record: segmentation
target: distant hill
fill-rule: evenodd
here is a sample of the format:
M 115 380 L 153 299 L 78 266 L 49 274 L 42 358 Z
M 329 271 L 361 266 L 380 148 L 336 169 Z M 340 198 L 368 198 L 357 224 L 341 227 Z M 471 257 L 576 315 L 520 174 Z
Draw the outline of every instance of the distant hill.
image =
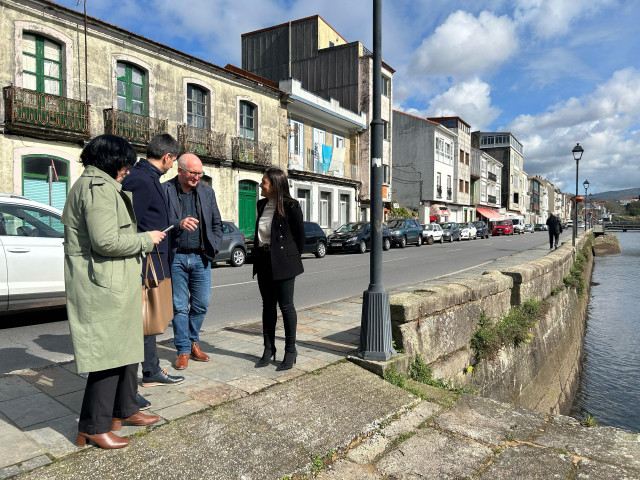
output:
M 631 188 L 627 189 L 615 191 L 601 192 L 602 193 L 593 194 L 593 200 L 601 200 L 605 201 L 612 200 L 617 200 L 622 197 L 632 197 L 638 199 L 640 192 L 640 188 Z

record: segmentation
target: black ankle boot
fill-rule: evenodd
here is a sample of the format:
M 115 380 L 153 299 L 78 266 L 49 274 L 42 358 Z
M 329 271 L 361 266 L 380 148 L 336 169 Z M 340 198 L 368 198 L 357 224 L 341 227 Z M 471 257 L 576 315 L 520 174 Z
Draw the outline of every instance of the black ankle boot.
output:
M 277 360 L 276 359 L 276 349 L 265 348 L 261 359 L 255 364 L 255 368 L 260 368 L 265 367 L 270 364 L 270 360 L 273 356 L 273 361 Z
M 282 363 L 276 368 L 276 371 L 279 371 L 291 369 L 296 362 L 297 358 L 297 351 L 294 350 L 293 352 L 289 352 L 285 351 L 284 359 Z

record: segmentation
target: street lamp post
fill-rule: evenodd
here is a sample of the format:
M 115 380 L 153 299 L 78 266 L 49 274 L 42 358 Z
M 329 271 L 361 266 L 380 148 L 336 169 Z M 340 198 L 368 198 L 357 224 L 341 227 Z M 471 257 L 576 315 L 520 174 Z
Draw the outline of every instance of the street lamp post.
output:
M 578 142 L 577 144 L 572 150 L 573 156 L 576 163 L 576 185 L 574 203 L 574 219 L 573 223 L 572 246 L 575 247 L 575 242 L 576 242 L 578 218 L 577 209 L 578 185 L 578 178 L 579 162 L 585 149 L 583 149 Z
M 583 185 L 585 190 L 584 203 L 584 207 L 585 227 L 585 233 L 587 230 L 587 191 L 588 189 L 590 184 L 588 180 L 584 180 Z
M 591 226 L 595 225 L 595 221 L 597 220 L 595 212 L 594 204 L 592 199 L 593 195 L 592 193 L 589 193 L 588 198 L 589 196 L 589 200 L 588 204 L 592 210 L 589 212 L 591 212 L 590 221 L 590 226 Z

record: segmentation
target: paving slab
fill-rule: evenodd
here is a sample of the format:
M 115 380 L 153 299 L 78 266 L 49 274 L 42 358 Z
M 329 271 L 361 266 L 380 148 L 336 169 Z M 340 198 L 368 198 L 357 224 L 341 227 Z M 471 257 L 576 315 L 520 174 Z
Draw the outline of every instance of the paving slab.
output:
M 491 464 L 482 474 L 479 478 L 490 480 L 511 480 L 518 478 L 547 479 L 568 479 L 573 467 L 573 456 L 546 449 L 525 445 L 521 445 L 503 450 L 499 453 Z
M 78 431 L 78 415 L 74 414 L 30 426 L 25 432 L 25 434 L 44 449 L 49 454 L 57 458 L 73 453 L 82 449 L 75 445 Z
M 345 449 L 357 437 L 373 430 L 378 424 L 417 400 L 414 396 L 349 363 L 330 366 L 317 375 L 305 375 L 227 404 L 161 426 L 141 436 L 134 436 L 128 448 L 118 451 L 87 450 L 84 455 L 71 456 L 50 466 L 30 472 L 23 478 L 38 479 L 82 478 L 87 479 L 209 478 L 218 479 L 252 479 L 281 478 L 285 475 L 308 473 L 309 464 L 314 455 L 324 456 L 330 449 Z
M 52 398 L 43 393 L 38 393 L 28 396 L 15 399 L 0 403 L 0 411 L 19 428 L 24 428 L 29 426 L 63 417 L 74 413 Z
M 507 440 L 526 440 L 541 432 L 546 422 L 545 415 L 534 411 L 501 403 L 490 399 L 468 395 L 463 395 L 451 410 L 440 415 L 434 421 L 439 428 L 489 444 L 497 446 Z
M 50 396 L 57 396 L 85 389 L 86 379 L 75 374 L 60 366 L 56 365 L 35 371 L 28 371 L 21 374 L 22 378 L 36 387 L 41 391 Z
M 376 465 L 380 472 L 387 477 L 407 479 L 422 479 L 426 478 L 441 479 L 451 479 L 470 478 L 492 455 L 491 449 L 477 442 L 432 429 L 424 429 L 418 431 L 415 435 L 400 444 L 380 460 Z
M 21 430 L 4 419 L 0 418 L 0 468 L 4 468 L 17 463 L 24 462 L 35 457 L 41 456 L 45 453 L 40 446 Z
M 8 375 L 0 378 L 0 402 L 2 402 L 35 394 L 41 392 L 38 389 L 18 375 Z

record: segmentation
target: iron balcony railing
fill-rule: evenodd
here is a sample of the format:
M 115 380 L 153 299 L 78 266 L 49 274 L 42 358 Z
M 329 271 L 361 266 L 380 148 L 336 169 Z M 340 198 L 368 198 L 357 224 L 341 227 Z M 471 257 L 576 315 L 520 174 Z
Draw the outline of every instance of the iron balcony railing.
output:
M 441 186 L 437 186 L 436 193 L 437 191 L 437 198 L 442 198 L 442 193 L 443 191 Z
M 3 88 L 5 112 L 5 124 L 8 131 L 30 135 L 35 135 L 42 138 L 53 139 L 84 140 L 90 138 L 89 103 L 64 97 L 22 88 L 11 85 Z
M 488 172 L 488 179 L 492 181 L 497 181 L 497 176 L 496 174 L 492 172 Z
M 183 124 L 178 126 L 178 141 L 185 152 L 193 153 L 204 159 L 219 160 L 228 160 L 226 134 L 211 131 L 211 130 L 194 127 Z
M 269 143 L 261 142 L 241 137 L 234 137 L 232 140 L 232 161 L 247 164 L 254 164 L 264 166 L 268 166 L 272 164 L 271 155 L 272 145 Z
M 493 195 L 488 195 L 488 202 L 494 204 L 498 203 L 497 202 L 497 197 Z
M 451 200 L 452 198 L 452 190 L 451 188 L 447 188 L 447 199 Z
M 168 133 L 168 120 L 164 119 L 160 119 L 110 108 L 103 111 L 105 128 L 105 133 L 120 136 L 135 146 L 142 147 L 147 145 L 153 137 L 159 134 Z

